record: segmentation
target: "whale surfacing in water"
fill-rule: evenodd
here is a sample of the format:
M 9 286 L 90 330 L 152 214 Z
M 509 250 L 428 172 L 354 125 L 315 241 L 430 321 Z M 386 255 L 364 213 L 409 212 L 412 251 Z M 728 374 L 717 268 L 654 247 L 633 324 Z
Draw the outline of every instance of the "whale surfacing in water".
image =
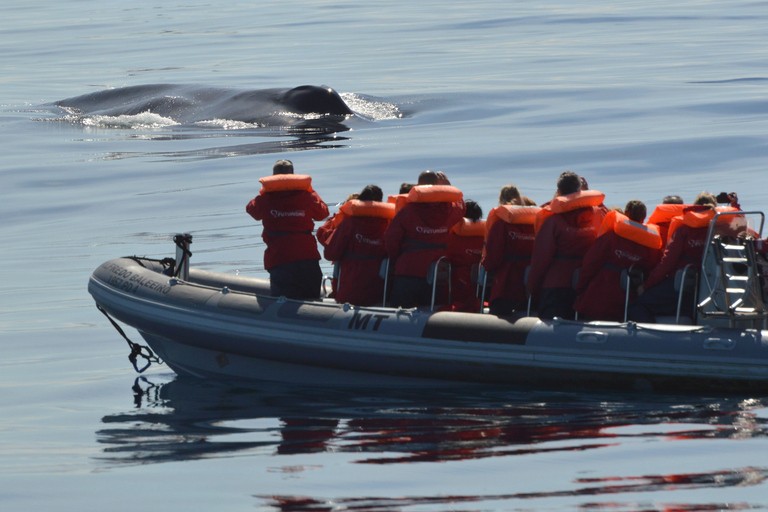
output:
M 239 90 L 168 84 L 154 84 L 110 89 L 58 101 L 53 104 L 75 114 L 89 116 L 110 116 L 133 115 L 149 112 L 171 119 L 179 124 L 188 124 L 216 119 L 224 119 L 269 126 L 300 125 L 312 116 L 331 122 L 340 122 L 355 114 L 337 92 L 330 87 L 305 85 L 289 89 Z

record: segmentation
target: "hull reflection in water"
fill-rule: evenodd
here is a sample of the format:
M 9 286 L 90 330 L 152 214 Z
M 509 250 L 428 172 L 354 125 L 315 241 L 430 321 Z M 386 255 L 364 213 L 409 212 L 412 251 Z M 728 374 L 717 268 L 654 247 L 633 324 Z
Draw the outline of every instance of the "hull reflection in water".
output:
M 697 397 L 543 392 L 519 389 L 467 385 L 427 391 L 364 391 L 335 388 L 314 389 L 296 386 L 266 384 L 262 387 L 239 387 L 180 377 L 157 385 L 142 377 L 134 385 L 136 409 L 122 414 L 113 414 L 103 417 L 104 428 L 95 433 L 105 450 L 100 459 L 107 464 L 139 464 L 168 462 L 229 455 L 233 452 L 254 456 L 340 452 L 360 454 L 353 461 L 360 464 L 400 464 L 418 462 L 451 461 L 566 451 L 594 450 L 639 438 L 660 438 L 664 440 L 766 437 L 766 421 L 750 411 L 766 406 L 766 400 L 741 399 L 737 397 L 710 399 Z M 642 425 L 662 427 L 635 428 Z

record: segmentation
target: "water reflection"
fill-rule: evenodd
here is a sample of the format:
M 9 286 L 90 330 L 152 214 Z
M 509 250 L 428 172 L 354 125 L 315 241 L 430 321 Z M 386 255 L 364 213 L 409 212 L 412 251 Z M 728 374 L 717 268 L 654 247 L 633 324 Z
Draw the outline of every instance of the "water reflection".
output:
M 765 401 L 734 397 L 713 399 L 684 397 L 542 392 L 478 386 L 413 391 L 401 390 L 382 392 L 334 388 L 314 389 L 292 386 L 235 387 L 220 383 L 177 377 L 166 383 L 140 377 L 134 386 L 135 409 L 119 414 L 109 414 L 102 419 L 104 426 L 95 433 L 104 450 L 99 459 L 106 464 L 144 464 L 227 456 L 265 456 L 335 452 L 355 453 L 354 464 L 395 464 L 479 459 L 551 452 L 595 450 L 638 438 L 681 440 L 714 438 L 739 439 L 767 436 L 766 420 L 754 411 L 766 407 Z M 665 486 L 665 479 L 690 480 L 690 485 L 709 485 L 708 478 L 725 482 L 741 478 L 764 479 L 763 468 L 740 471 L 732 475 L 644 476 L 635 481 L 599 482 L 601 491 L 615 486 Z M 591 493 L 589 484 L 580 492 Z

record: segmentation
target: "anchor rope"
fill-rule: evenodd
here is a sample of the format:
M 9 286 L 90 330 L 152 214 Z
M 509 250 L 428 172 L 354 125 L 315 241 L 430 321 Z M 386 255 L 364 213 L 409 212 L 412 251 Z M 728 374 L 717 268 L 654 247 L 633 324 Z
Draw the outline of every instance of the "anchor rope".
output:
M 131 352 L 128 357 L 137 373 L 142 373 L 151 366 L 152 363 L 163 364 L 163 361 L 155 355 L 153 351 L 147 346 L 136 343 L 130 340 L 122 329 L 117 323 L 98 303 L 96 306 L 99 311 L 102 312 L 119 333 L 127 342 L 131 350 Z M 137 362 L 138 357 L 141 357 L 147 360 L 147 364 L 143 368 L 139 369 Z

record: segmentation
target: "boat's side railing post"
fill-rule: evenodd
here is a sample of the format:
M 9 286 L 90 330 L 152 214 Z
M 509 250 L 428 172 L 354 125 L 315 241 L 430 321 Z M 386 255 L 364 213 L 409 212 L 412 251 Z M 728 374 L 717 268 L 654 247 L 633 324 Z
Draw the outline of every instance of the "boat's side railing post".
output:
M 643 283 L 643 273 L 637 267 L 631 266 L 628 268 L 622 269 L 621 274 L 620 283 L 622 288 L 625 292 L 625 300 L 623 321 L 626 323 L 628 319 L 628 309 L 630 293 L 632 289 L 632 282 L 634 278 L 638 278 L 638 282 Z
M 388 283 L 390 264 L 390 258 L 385 258 L 382 262 L 380 267 L 380 271 L 379 275 L 384 281 L 383 294 L 382 303 L 382 307 L 386 306 L 387 297 Z
M 476 296 L 480 299 L 479 313 L 483 313 L 487 288 L 488 273 L 481 264 L 477 266 L 476 292 Z
M 185 233 L 183 234 L 178 234 L 173 237 L 173 240 L 176 245 L 176 268 L 173 276 L 185 281 L 189 281 L 189 259 L 192 254 L 189 249 L 189 247 L 192 242 L 192 235 Z
M 526 290 L 526 294 L 528 295 L 527 310 L 526 316 L 529 317 L 531 316 L 532 302 L 532 296 L 527 290 L 528 279 L 531 267 L 529 264 L 525 269 L 524 274 L 523 283 Z
M 442 256 L 434 261 L 431 266 L 428 276 L 428 281 L 431 280 L 432 288 L 431 310 L 435 309 L 438 276 L 441 265 L 445 265 L 447 269 L 448 295 L 448 304 L 451 304 L 451 266 L 450 261 L 446 256 Z
M 684 269 L 678 271 L 676 275 L 676 281 L 675 286 L 678 290 L 678 296 L 676 318 L 676 324 L 680 323 L 681 310 L 682 306 L 682 301 L 685 289 L 686 289 L 689 283 L 689 271 L 692 271 L 693 279 L 695 279 L 694 284 L 695 288 L 694 293 L 694 299 L 696 298 L 698 287 L 697 278 L 697 274 L 695 266 L 691 264 L 684 266 Z M 691 320 L 695 323 L 696 319 L 694 318 Z M 694 310 L 694 317 L 696 313 Z

